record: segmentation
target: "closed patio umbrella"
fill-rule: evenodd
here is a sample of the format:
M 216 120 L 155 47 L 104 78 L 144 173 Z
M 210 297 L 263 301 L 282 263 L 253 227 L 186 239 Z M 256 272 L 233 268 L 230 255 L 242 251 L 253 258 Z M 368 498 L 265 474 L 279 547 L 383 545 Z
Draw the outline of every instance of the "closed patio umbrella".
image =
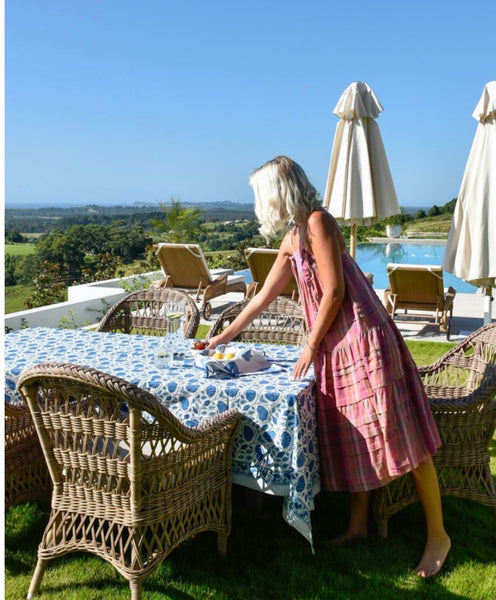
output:
M 371 88 L 365 82 L 354 82 L 345 89 L 333 111 L 340 119 L 336 128 L 323 204 L 338 222 L 351 225 L 350 252 L 355 259 L 356 253 L 356 225 L 370 225 L 386 217 L 399 214 L 400 209 L 379 128 L 376 119 L 383 109 Z
M 485 290 L 484 317 L 484 324 L 491 323 L 492 288 L 496 287 L 496 81 L 491 81 L 485 86 L 481 97 L 472 115 L 478 122 L 477 127 L 460 188 L 443 260 L 443 269 L 468 282 Z

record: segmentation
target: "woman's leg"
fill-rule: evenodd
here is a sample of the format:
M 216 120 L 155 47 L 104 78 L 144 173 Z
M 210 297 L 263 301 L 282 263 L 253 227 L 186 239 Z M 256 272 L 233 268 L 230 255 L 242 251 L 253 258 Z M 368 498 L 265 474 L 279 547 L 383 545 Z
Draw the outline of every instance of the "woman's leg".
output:
M 412 471 L 412 477 L 424 511 L 427 529 L 427 540 L 423 555 L 420 562 L 416 568 L 416 573 L 422 577 L 430 577 L 438 573 L 443 564 L 451 546 L 451 541 L 445 530 L 444 526 L 440 492 L 438 480 L 434 465 L 431 456 L 426 461 Z
M 367 536 L 368 526 L 369 502 L 370 493 L 366 491 L 364 492 L 350 493 L 350 514 L 348 528 L 345 533 L 333 539 L 332 543 L 339 545 L 353 540 L 357 538 L 364 538 Z

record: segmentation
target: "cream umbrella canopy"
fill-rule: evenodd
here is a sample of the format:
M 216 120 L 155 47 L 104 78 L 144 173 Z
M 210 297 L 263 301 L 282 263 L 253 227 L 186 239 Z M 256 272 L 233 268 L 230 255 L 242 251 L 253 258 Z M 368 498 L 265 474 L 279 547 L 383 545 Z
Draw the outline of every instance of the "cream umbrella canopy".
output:
M 443 269 L 472 284 L 485 289 L 484 324 L 491 323 L 492 288 L 496 287 L 496 80 L 486 84 L 480 99 L 472 115 L 478 122 L 477 127 L 460 188 L 443 260 Z
M 345 89 L 333 111 L 340 119 L 336 128 L 323 204 L 338 222 L 351 225 L 350 252 L 355 259 L 356 253 L 356 225 L 370 225 L 386 217 L 399 214 L 400 209 L 379 128 L 375 120 L 383 109 L 371 88 L 365 82 L 354 82 Z

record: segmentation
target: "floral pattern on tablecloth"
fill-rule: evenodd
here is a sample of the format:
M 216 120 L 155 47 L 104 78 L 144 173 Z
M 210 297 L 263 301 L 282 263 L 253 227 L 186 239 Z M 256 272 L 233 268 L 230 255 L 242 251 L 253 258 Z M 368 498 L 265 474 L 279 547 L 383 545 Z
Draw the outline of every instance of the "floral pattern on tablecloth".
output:
M 270 493 L 284 496 L 283 515 L 286 521 L 295 528 L 312 544 L 310 512 L 314 509 L 313 499 L 319 488 L 319 472 L 313 384 L 312 380 L 294 381 L 291 376 L 292 366 L 301 352 L 301 348 L 284 345 L 252 345 L 258 349 L 264 349 L 268 360 L 285 368 L 278 372 L 261 372 L 234 378 L 225 376 L 207 378 L 203 369 L 195 367 L 193 356 L 187 351 L 192 340 L 185 340 L 185 360 L 182 366 L 162 370 L 155 365 L 155 354 L 163 347 L 164 339 L 151 336 L 132 335 L 74 330 L 39 328 L 30 328 L 5 335 L 5 396 L 7 401 L 15 403 L 22 401 L 15 387 L 19 376 L 26 367 L 45 361 L 74 363 L 92 367 L 127 380 L 150 392 L 187 426 L 195 427 L 207 418 L 233 407 L 243 414 L 233 453 L 233 482 Z

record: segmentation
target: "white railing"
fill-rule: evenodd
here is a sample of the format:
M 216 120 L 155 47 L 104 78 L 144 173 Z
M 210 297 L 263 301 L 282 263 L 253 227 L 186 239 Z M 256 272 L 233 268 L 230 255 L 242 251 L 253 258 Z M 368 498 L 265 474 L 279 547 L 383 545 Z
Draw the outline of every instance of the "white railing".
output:
M 162 278 L 161 272 L 152 272 L 143 274 L 73 286 L 68 287 L 68 301 L 16 312 L 5 315 L 5 325 L 6 331 L 18 330 L 24 327 L 45 327 L 56 328 L 65 323 L 78 327 L 90 327 L 98 323 L 109 308 L 128 293 L 128 289 L 133 288 L 143 282 L 142 287 L 149 287 L 150 281 Z

